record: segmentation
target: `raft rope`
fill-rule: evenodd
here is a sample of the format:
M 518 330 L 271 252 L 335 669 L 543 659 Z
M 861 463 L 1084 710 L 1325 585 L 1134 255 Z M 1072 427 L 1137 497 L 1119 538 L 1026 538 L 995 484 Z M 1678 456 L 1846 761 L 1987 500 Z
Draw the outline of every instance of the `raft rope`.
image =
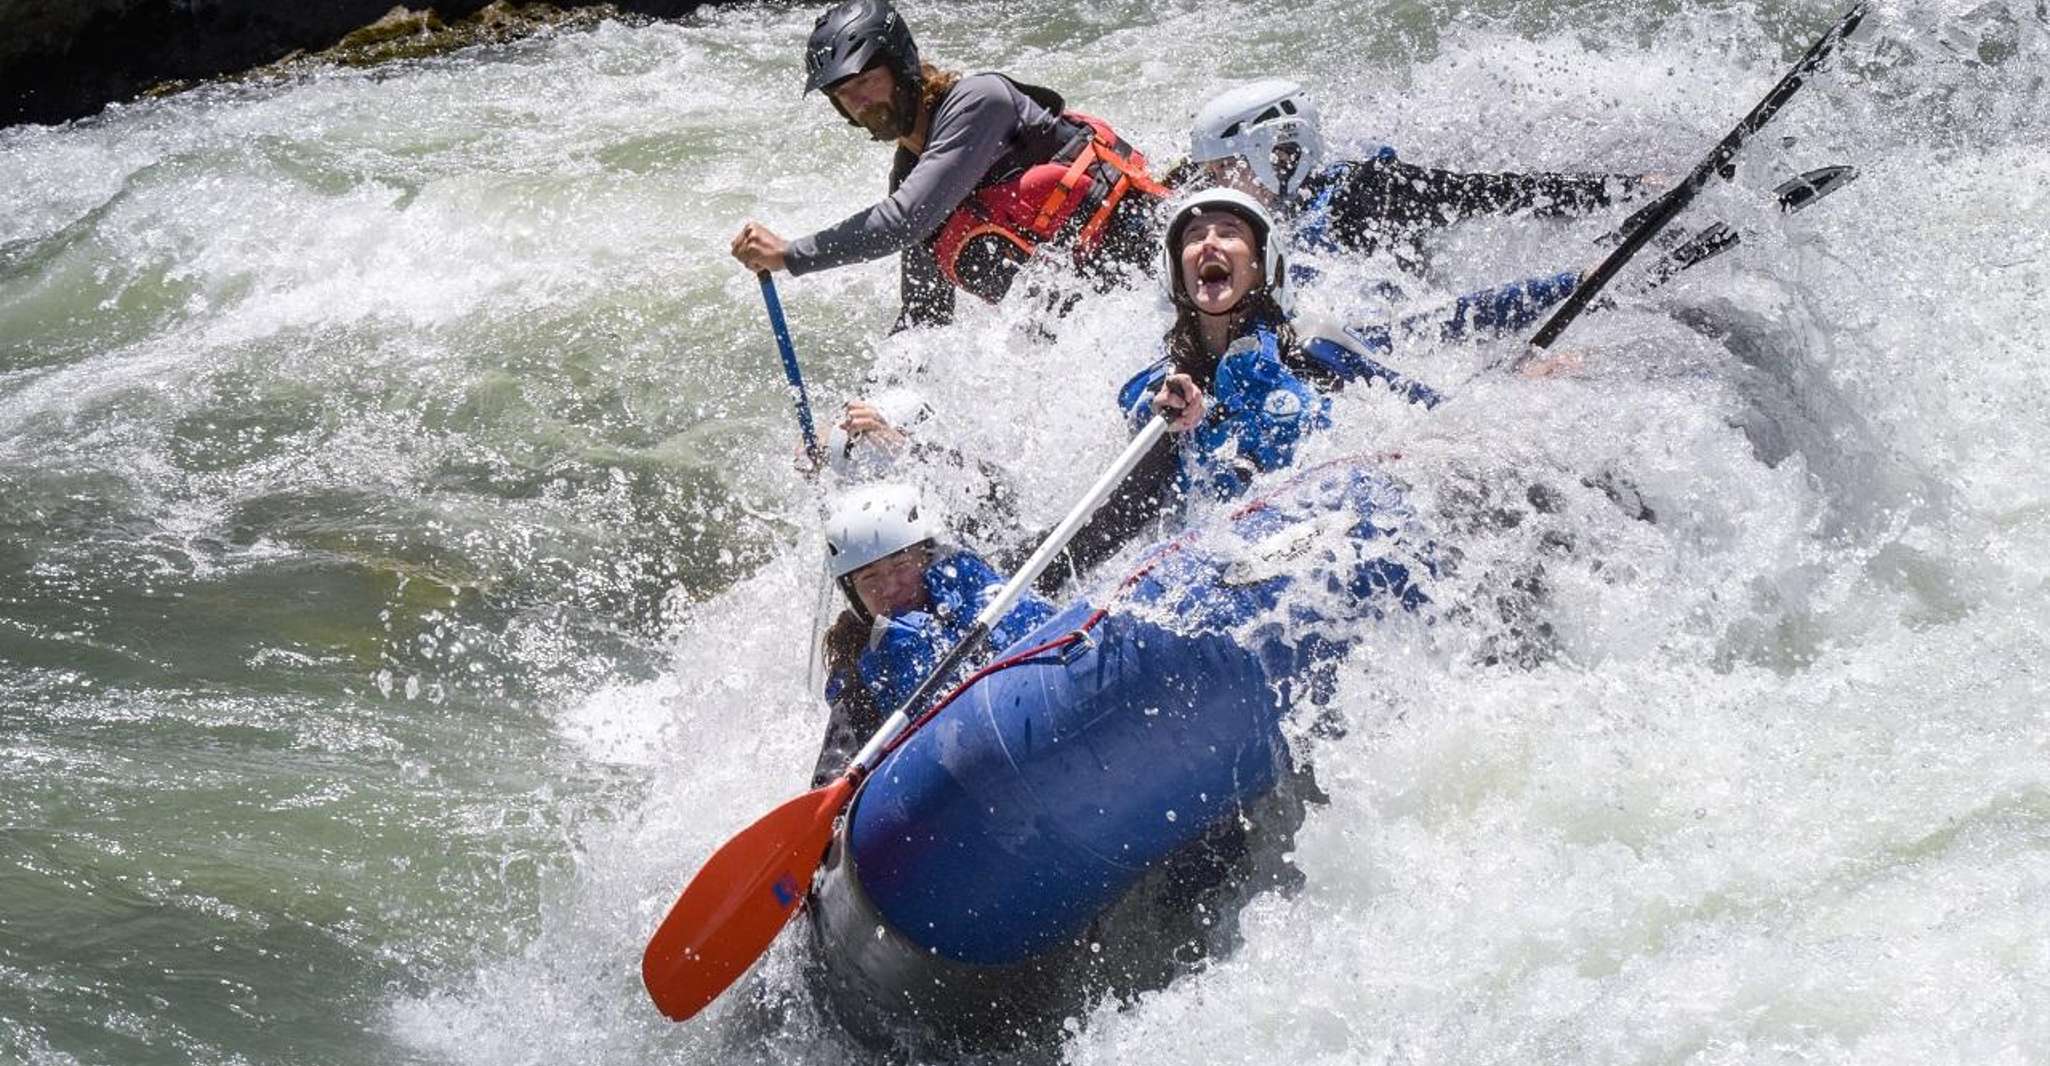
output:
M 1125 577 L 1110 597 L 1107 605 L 1096 609 L 1080 625 L 1057 637 L 991 662 L 973 672 L 909 724 L 883 751 L 885 758 L 895 751 L 980 680 L 997 672 L 1027 663 L 1047 654 L 1062 651 L 1089 639 L 1088 633 L 1106 618 L 1111 607 L 1126 596 L 1133 587 L 1164 560 L 1200 538 L 1204 530 L 1195 528 L 1169 542 Z M 1336 467 L 1359 464 L 1364 457 L 1383 462 L 1401 458 L 1400 453 L 1389 452 L 1371 456 L 1354 455 L 1332 459 L 1307 468 L 1270 492 L 1229 512 L 1227 520 L 1235 520 L 1270 507 L 1273 501 L 1301 483 Z

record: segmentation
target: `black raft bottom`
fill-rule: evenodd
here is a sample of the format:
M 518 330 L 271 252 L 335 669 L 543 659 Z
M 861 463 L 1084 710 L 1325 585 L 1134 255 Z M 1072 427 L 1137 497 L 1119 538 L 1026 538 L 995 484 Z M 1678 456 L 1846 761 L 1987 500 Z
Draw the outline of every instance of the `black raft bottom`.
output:
M 1238 911 L 1253 896 L 1274 889 L 1293 894 L 1303 877 L 1286 859 L 1308 803 L 1324 801 L 1308 771 L 1287 774 L 1274 791 L 1218 821 L 1201 837 L 1149 871 L 1116 903 L 1067 944 L 1023 963 L 1003 966 L 978 966 L 942 958 L 913 943 L 879 916 L 847 859 L 843 826 L 828 852 L 807 908 L 810 958 L 805 970 L 817 1000 L 858 1043 L 905 1060 L 962 1059 L 1000 1051 L 1010 1057 L 1039 1048 L 1054 1062 L 1061 1041 L 1107 998 L 1122 1002 L 1200 970 L 1210 959 L 1230 952 L 1238 941 Z

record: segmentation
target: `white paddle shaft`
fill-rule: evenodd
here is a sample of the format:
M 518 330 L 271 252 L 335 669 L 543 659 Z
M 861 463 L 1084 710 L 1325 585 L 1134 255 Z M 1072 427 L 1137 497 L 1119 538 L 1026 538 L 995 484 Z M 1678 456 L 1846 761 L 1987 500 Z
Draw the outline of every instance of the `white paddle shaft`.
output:
M 896 710 L 853 759 L 851 769 L 864 775 L 907 725 L 931 686 L 947 673 L 1006 616 L 1018 600 L 1144 456 L 1153 448 L 1167 428 L 1166 418 L 1156 415 L 1133 439 L 1113 463 L 976 618 L 974 625 L 907 702 Z

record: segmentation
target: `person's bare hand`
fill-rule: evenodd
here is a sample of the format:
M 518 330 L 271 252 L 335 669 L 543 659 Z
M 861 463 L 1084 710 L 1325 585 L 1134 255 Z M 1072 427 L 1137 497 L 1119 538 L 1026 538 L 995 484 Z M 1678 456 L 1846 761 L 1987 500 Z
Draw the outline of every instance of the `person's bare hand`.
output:
M 743 225 L 732 241 L 731 254 L 751 271 L 760 272 L 780 271 L 786 268 L 787 242 L 763 225 L 751 221 Z
M 1152 400 L 1153 408 L 1168 420 L 1169 428 L 1175 432 L 1188 432 L 1201 423 L 1206 411 L 1206 398 L 1187 373 L 1173 373 L 1166 378 Z
M 1530 356 L 1517 371 L 1519 375 L 1528 378 L 1548 378 L 1575 374 L 1584 368 L 1585 360 L 1578 352 L 1572 351 L 1553 352 L 1533 347 L 1530 351 Z
M 846 404 L 840 426 L 851 440 L 865 440 L 893 452 L 905 444 L 908 438 L 904 432 L 892 426 L 876 407 L 862 400 L 855 400 Z
M 801 474 L 808 478 L 818 473 L 821 468 L 823 457 L 807 447 L 804 441 L 800 440 L 795 444 L 793 458 L 794 468 Z

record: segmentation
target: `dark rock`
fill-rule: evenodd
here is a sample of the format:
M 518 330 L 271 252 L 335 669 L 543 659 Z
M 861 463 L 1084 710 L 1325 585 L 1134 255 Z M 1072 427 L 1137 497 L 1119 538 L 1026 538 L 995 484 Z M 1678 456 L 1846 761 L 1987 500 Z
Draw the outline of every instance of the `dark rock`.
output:
M 298 53 L 319 52 L 336 61 L 361 64 L 434 53 L 472 44 L 505 41 L 563 21 L 595 21 L 610 13 L 675 18 L 702 5 L 696 0 L 558 0 L 551 4 L 490 3 L 486 0 L 417 0 L 414 10 L 394 6 L 394 0 L 85 0 L 0 0 L 0 127 L 22 122 L 55 123 L 93 115 L 107 104 L 269 65 Z

